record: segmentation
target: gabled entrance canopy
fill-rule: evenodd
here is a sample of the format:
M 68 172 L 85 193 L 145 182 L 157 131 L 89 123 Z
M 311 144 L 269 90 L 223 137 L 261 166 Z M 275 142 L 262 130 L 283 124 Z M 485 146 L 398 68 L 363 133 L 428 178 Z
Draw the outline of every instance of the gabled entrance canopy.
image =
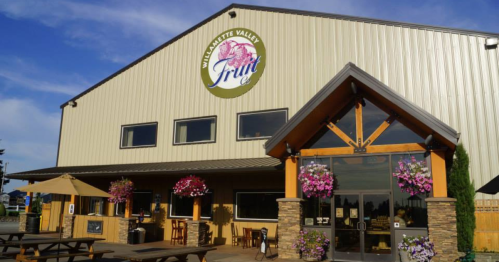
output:
M 459 133 L 452 128 L 421 108 L 406 100 L 384 84 L 350 62 L 285 124 L 265 145 L 267 155 L 278 158 L 284 158 L 289 155 L 286 144 L 288 144 L 290 149 L 296 152 L 302 149 L 325 125 L 334 132 L 346 142 L 344 149 L 346 154 L 357 153 L 377 153 L 379 147 L 371 146 L 373 138 L 376 139 L 393 121 L 397 120 L 423 138 L 428 138 L 427 143 L 452 153 L 459 140 Z M 365 105 L 364 97 L 391 116 L 369 137 L 362 137 L 362 130 L 357 129 L 357 136 L 350 138 L 335 126 L 333 119 L 353 101 L 357 101 L 357 105 L 361 104 Z M 418 143 L 405 151 L 413 151 L 426 148 L 426 144 Z M 363 120 L 357 116 L 357 123 Z M 402 146 L 396 150 L 405 150 Z M 357 106 L 357 110 L 363 110 Z

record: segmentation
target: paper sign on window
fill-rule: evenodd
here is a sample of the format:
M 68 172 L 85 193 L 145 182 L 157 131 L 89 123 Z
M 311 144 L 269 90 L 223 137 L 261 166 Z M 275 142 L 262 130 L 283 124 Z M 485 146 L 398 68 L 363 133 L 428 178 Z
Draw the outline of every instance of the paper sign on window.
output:
M 358 209 L 352 209 L 354 208 L 350 209 L 350 218 L 358 218 Z
M 336 208 L 336 217 L 339 218 L 343 218 L 344 214 L 343 216 L 343 208 Z

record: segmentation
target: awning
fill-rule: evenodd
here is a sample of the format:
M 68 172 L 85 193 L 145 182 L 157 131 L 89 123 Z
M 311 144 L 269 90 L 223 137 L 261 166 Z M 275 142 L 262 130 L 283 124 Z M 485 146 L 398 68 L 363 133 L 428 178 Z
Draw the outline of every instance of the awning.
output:
M 173 162 L 146 163 L 130 164 L 105 165 L 85 166 L 77 166 L 55 167 L 16 173 L 7 175 L 8 178 L 26 180 L 30 179 L 37 180 L 43 180 L 61 175 L 65 173 L 68 173 L 76 177 L 105 176 L 125 175 L 129 176 L 134 175 L 139 175 L 156 174 L 154 175 L 169 174 L 202 173 L 237 172 L 260 171 L 276 171 L 284 169 L 284 165 L 279 159 L 266 157 L 266 158 L 234 159 Z

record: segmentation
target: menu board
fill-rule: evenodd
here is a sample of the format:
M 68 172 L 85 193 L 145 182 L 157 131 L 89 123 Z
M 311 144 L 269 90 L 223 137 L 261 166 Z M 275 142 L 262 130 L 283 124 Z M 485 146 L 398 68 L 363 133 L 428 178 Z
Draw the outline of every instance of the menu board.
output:
M 87 233 L 94 234 L 102 234 L 102 227 L 103 221 L 95 221 L 89 220 L 87 226 Z

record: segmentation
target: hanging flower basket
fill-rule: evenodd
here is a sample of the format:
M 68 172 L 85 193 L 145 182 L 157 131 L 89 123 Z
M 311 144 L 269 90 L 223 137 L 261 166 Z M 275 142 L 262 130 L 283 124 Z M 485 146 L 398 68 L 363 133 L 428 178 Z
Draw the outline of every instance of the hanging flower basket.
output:
M 323 258 L 330 243 L 330 241 L 327 237 L 325 232 L 320 232 L 316 230 L 309 231 L 300 231 L 300 232 L 296 240 L 293 244 L 293 248 L 298 252 L 301 252 L 302 258 L 305 261 L 321 261 Z
M 328 171 L 326 165 L 322 165 L 311 162 L 310 164 L 301 167 L 300 172 L 298 179 L 301 184 L 303 192 L 308 198 L 313 197 L 322 198 L 331 197 L 333 190 L 333 181 L 334 181 L 332 173 Z
M 411 236 L 409 237 L 404 234 L 403 239 L 398 245 L 398 247 L 401 259 L 402 262 L 431 261 L 432 257 L 433 257 L 437 254 L 434 249 L 434 244 L 430 241 L 428 237 L 418 236 L 417 237 Z
M 200 178 L 193 175 L 190 175 L 190 176 L 180 179 L 173 188 L 175 194 L 181 197 L 197 197 L 205 195 L 208 191 L 208 189 L 206 185 L 204 180 Z
M 108 194 L 113 195 L 107 200 L 115 204 L 122 203 L 126 202 L 127 198 L 131 197 L 133 193 L 134 189 L 134 185 L 133 182 L 128 179 L 121 178 L 123 179 L 112 182 L 109 188 Z
M 395 169 L 394 177 L 397 177 L 398 186 L 400 187 L 402 192 L 406 192 L 413 196 L 419 194 L 426 194 L 432 191 L 432 183 L 431 174 L 429 170 L 425 161 L 417 161 L 413 155 L 410 159 L 401 159 L 398 163 L 399 167 Z

